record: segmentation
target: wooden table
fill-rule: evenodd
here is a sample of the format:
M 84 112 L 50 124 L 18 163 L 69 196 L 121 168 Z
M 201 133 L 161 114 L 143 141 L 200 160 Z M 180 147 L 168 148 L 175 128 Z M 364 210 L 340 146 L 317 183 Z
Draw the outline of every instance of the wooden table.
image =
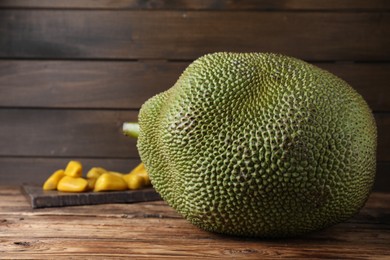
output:
M 253 239 L 226 236 L 205 232 L 193 226 L 183 219 L 163 201 L 128 204 L 111 204 L 88 206 L 79 206 L 58 208 L 32 209 L 18 187 L 0 187 L 0 259 L 66 259 L 73 258 L 93 259 L 124 258 L 128 257 L 153 259 L 158 258 L 186 258 L 190 259 L 203 258 L 230 258 L 265 259 L 269 258 L 350 259 L 390 259 L 390 194 L 373 193 L 365 206 L 358 215 L 346 222 L 316 233 L 300 238 L 275 240 Z

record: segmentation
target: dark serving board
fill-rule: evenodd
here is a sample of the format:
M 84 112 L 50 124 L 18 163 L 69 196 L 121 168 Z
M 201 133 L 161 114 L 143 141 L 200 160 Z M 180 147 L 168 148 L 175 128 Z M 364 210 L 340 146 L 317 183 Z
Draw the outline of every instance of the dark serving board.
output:
M 22 191 L 30 203 L 33 208 L 58 207 L 67 206 L 88 205 L 114 203 L 129 203 L 151 201 L 161 200 L 160 195 L 152 188 L 148 188 L 137 190 L 116 191 L 102 192 L 90 192 L 74 193 L 54 191 L 44 191 L 41 186 L 24 184 L 26 185 L 22 185 Z

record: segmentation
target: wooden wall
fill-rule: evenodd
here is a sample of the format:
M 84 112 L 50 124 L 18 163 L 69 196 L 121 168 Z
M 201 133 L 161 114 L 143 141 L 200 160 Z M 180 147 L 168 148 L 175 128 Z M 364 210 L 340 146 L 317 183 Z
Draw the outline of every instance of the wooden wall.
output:
M 390 1 L 382 0 L 257 0 L 201 0 L 197 1 L 185 0 L 166 1 L 158 0 L 143 1 L 77 0 L 64 1 L 36 0 L 2 0 L 0 7 L 0 184 L 19 184 L 23 182 L 41 182 L 54 170 L 62 167 L 71 159 L 79 159 L 87 168 L 98 165 L 117 171 L 127 171 L 139 162 L 134 140 L 121 136 L 121 122 L 136 120 L 139 107 L 146 99 L 170 87 L 176 80 L 184 68 L 194 59 L 206 53 L 219 51 L 262 52 L 276 52 L 301 58 L 328 70 L 344 79 L 363 95 L 375 113 L 379 134 L 377 181 L 374 190 L 389 191 L 390 148 L 390 90 L 388 79 L 390 68 Z

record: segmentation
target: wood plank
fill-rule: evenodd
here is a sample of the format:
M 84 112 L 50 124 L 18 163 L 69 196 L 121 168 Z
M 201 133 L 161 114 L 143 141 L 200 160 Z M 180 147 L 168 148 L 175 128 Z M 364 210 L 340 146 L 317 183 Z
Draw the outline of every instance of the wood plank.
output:
M 0 62 L 0 106 L 25 107 L 85 108 L 106 108 L 137 109 L 150 97 L 171 87 L 188 64 L 187 62 L 174 62 L 152 61 L 133 62 L 67 61 L 29 61 L 9 60 Z
M 0 125 L 0 156 L 10 156 L 15 155 L 22 156 L 67 157 L 114 158 L 134 158 L 138 157 L 138 153 L 136 149 L 136 139 L 122 135 L 122 124 L 126 121 L 136 121 L 138 113 L 136 111 L 98 110 L 56 110 L 34 109 L 0 109 L 0 122 L 8 122 Z
M 65 167 L 67 163 L 72 158 L 41 158 L 19 157 L 0 157 L 0 163 L 1 167 L 0 172 L 0 184 L 5 185 L 21 185 L 25 183 L 31 183 L 39 185 L 42 185 L 51 173 L 58 169 Z M 83 164 L 84 170 L 84 176 L 88 169 L 98 166 L 118 172 L 127 173 L 137 165 L 141 161 L 138 159 L 107 159 L 103 158 L 99 159 L 83 158 L 76 158 Z M 388 173 L 390 172 L 390 162 L 378 162 L 377 167 L 376 180 L 374 184 L 373 190 L 379 192 L 390 192 L 390 186 L 387 184 L 390 183 L 390 177 Z
M 93 192 L 93 191 L 77 193 L 70 192 L 50 191 L 44 191 L 41 185 L 36 185 L 26 184 L 22 186 L 22 191 L 29 202 L 32 208 L 61 207 L 68 206 L 93 205 L 99 204 L 122 203 L 137 203 L 141 202 L 161 200 L 160 196 L 152 187 L 136 190 L 115 191 L 97 192 Z
M 137 111 L 115 110 L 71 110 L 23 109 L 0 109 L 0 122 L 7 122 L 0 125 L 0 156 L 25 156 L 48 157 L 79 157 L 102 158 L 138 158 L 138 152 L 136 148 L 136 140 L 122 135 L 121 128 L 123 122 L 128 121 L 137 121 Z M 386 133 L 390 132 L 390 113 L 379 113 L 375 114 L 378 130 L 378 161 L 390 161 L 390 154 L 386 151 L 390 145 L 390 136 Z
M 149 98 L 156 94 L 166 90 L 174 84 L 184 69 L 188 66 L 189 62 L 139 61 L 121 62 L 109 61 L 105 62 L 95 61 L 47 61 L 25 60 L 0 60 L 0 107 L 43 107 L 66 108 L 87 108 L 138 109 Z M 314 63 L 314 64 L 331 72 L 348 82 L 363 96 L 374 111 L 390 111 L 390 88 L 388 88 L 388 74 L 390 70 L 390 63 Z
M 98 9 L 143 10 L 180 10 L 184 9 L 189 10 L 295 10 L 366 10 L 371 10 L 375 11 L 380 10 L 389 10 L 390 6 L 389 2 L 385 0 L 374 0 L 370 1 L 362 0 L 318 0 L 314 2 L 309 0 L 269 0 L 265 1 L 251 0 L 230 1 L 228 0 L 204 0 L 200 1 L 184 0 L 175 0 L 167 1 L 159 0 L 149 1 L 127 0 L 116 1 L 108 0 L 73 0 L 63 1 L 41 0 L 4 0 L 0 2 L 0 8 L 29 8 L 88 9 Z
M 377 168 L 375 182 L 373 188 L 373 190 L 383 192 L 390 192 L 390 187 L 389 182 L 390 184 L 390 178 L 389 174 L 390 170 L 390 162 L 378 162 L 377 164 Z
M 373 60 L 388 61 L 390 57 L 390 25 L 390 14 L 386 12 L 374 13 L 359 12 L 355 13 L 323 12 L 249 12 L 239 11 L 235 12 L 155 11 L 126 11 L 116 12 L 112 11 L 54 10 L 0 10 L 0 30 L 2 34 L 0 41 L 0 58 L 52 58 L 75 59 L 193 59 L 207 53 L 219 51 L 246 51 L 277 52 L 307 60 Z
M 0 187 L 0 218 L 1 222 L 0 245 L 1 258 L 8 259 L 38 258 L 47 259 L 73 257 L 104 259 L 133 256 L 140 259 L 171 258 L 180 258 L 187 257 L 192 259 L 203 258 L 268 259 L 292 258 L 297 259 L 387 259 L 390 255 L 388 244 L 390 237 L 389 215 L 390 211 L 390 194 L 373 193 L 360 213 L 348 221 L 324 230 L 296 238 L 286 239 L 253 239 L 219 235 L 203 231 L 188 223 L 163 202 L 154 202 L 134 204 L 115 204 L 31 210 L 20 193 L 11 188 Z
M 355 236 L 362 240 L 357 243 L 352 239 L 343 240 L 342 236 L 332 236 L 323 238 L 331 241 L 321 246 L 322 237 L 310 237 L 306 240 L 278 240 L 273 242 L 260 240 L 255 241 L 251 240 L 227 239 L 210 239 L 206 236 L 194 237 L 187 238 L 189 232 L 183 231 L 179 233 L 182 237 L 171 239 L 170 245 L 164 235 L 160 243 L 158 237 L 144 239 L 142 234 L 134 236 L 134 232 L 129 232 L 135 238 L 121 239 L 101 239 L 99 234 L 97 241 L 87 236 L 79 240 L 72 238 L 55 238 L 49 239 L 41 237 L 27 239 L 22 237 L 3 238 L 0 244 L 3 244 L 5 252 L 4 259 L 15 259 L 29 259 L 33 258 L 46 259 L 59 259 L 80 258 L 107 259 L 124 258 L 132 256 L 138 259 L 181 259 L 185 258 L 196 259 L 276 259 L 286 258 L 297 259 L 389 259 L 388 245 L 382 239 L 388 239 L 388 233 L 377 239 L 368 239 L 364 236 L 373 236 L 371 229 L 366 228 L 370 231 L 348 232 L 352 227 L 345 230 L 339 229 L 334 232 L 346 232 L 348 236 Z M 336 238 L 342 241 L 336 243 Z M 182 225 L 175 228 L 182 228 Z M 50 227 L 54 224 L 50 222 Z M 129 229 L 124 229 L 127 233 Z M 33 231 L 38 230 L 34 227 Z M 309 239 L 313 240 L 310 244 Z M 94 228 L 98 228 L 97 224 Z
M 390 119 L 389 114 L 385 113 L 377 113 L 379 114 L 375 114 L 375 118 L 377 126 L 378 138 L 378 142 L 377 157 L 379 161 L 390 161 L 390 155 L 389 151 L 390 143 L 390 135 L 387 133 L 390 133 Z

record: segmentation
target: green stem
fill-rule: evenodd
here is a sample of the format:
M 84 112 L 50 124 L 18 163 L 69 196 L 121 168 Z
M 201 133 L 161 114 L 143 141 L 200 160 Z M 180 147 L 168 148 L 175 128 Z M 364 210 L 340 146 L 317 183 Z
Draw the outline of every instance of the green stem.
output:
M 123 125 L 122 130 L 125 135 L 128 136 L 135 138 L 138 138 L 140 130 L 139 125 L 137 122 L 124 122 Z

